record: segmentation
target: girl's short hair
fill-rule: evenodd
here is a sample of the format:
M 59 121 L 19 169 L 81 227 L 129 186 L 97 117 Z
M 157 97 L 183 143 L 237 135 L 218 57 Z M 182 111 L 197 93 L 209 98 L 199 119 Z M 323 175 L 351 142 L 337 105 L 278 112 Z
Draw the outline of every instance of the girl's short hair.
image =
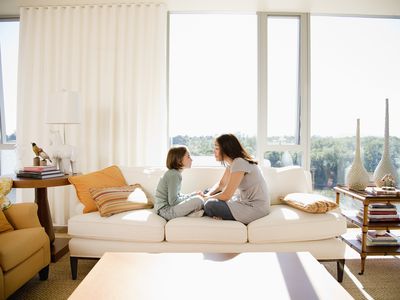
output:
M 186 146 L 178 145 L 170 148 L 168 152 L 166 161 L 166 165 L 168 169 L 172 169 L 179 170 L 183 168 L 183 164 L 182 161 L 185 155 L 188 151 L 188 149 Z
M 257 161 L 252 158 L 244 148 L 241 144 L 240 142 L 235 135 L 231 134 L 223 134 L 216 138 L 216 141 L 219 145 L 222 157 L 226 156 L 232 159 L 232 160 L 239 157 L 244 159 L 250 163 L 253 164 L 257 164 Z

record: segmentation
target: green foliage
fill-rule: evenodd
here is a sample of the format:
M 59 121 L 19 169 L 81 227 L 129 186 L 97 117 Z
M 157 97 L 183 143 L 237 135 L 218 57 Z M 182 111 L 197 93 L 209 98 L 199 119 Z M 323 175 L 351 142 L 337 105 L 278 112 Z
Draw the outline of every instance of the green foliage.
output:
M 313 136 L 311 139 L 311 170 L 313 174 L 314 187 L 318 189 L 330 188 L 338 183 L 344 183 L 344 175 L 346 170 L 351 164 L 354 158 L 355 148 L 355 137 L 344 137 L 338 138 Z M 180 144 L 188 146 L 193 156 L 212 156 L 215 136 L 183 136 L 179 135 L 172 138 L 172 144 Z M 361 142 L 362 154 L 364 165 L 368 172 L 373 172 L 381 158 L 383 150 L 384 138 L 372 137 L 362 137 Z M 391 137 L 389 142 L 390 146 L 390 155 L 396 169 L 400 169 L 400 138 L 396 137 Z M 251 155 L 256 156 L 256 137 L 252 136 L 248 136 L 240 133 L 234 133 L 245 148 Z M 284 152 L 271 151 L 264 154 L 264 157 L 270 161 L 272 166 L 277 167 L 283 166 L 283 160 Z M 272 137 L 267 140 L 275 143 L 294 143 L 293 137 Z M 301 153 L 291 151 L 290 155 L 295 165 L 301 165 Z

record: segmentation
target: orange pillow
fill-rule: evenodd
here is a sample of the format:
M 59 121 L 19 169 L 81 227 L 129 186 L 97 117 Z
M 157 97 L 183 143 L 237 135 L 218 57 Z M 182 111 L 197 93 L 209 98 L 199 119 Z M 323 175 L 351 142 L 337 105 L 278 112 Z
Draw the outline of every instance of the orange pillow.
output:
M 90 188 L 97 188 L 118 187 L 122 186 L 127 185 L 126 181 L 118 167 L 114 165 L 110 167 L 94 172 L 83 175 L 77 176 L 72 176 L 68 178 L 69 182 L 74 185 L 78 197 L 80 201 L 84 206 L 83 213 L 93 212 L 98 210 L 95 202 L 90 193 Z

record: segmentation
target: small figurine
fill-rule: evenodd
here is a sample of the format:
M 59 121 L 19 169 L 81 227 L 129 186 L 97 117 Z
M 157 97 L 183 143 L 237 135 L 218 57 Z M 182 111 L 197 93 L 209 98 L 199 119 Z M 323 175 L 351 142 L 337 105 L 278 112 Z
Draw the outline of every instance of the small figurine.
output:
M 50 158 L 47 154 L 42 148 L 38 147 L 36 143 L 31 143 L 32 145 L 32 149 L 37 157 L 40 157 L 43 161 L 50 160 L 48 161 L 52 162 Z
M 389 174 L 385 174 L 380 181 L 382 184 L 382 189 L 385 190 L 395 190 L 395 183 L 396 185 L 394 178 L 391 174 L 387 173 Z

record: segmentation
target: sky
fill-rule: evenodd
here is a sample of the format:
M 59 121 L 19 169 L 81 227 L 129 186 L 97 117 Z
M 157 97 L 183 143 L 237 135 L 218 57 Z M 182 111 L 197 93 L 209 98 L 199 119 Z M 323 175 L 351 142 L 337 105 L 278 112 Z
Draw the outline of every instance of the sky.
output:
M 213 135 L 223 132 L 243 132 L 250 135 L 255 135 L 257 126 L 257 38 L 256 33 L 257 23 L 255 15 L 205 15 L 172 14 L 170 20 L 170 131 L 172 136 L 179 134 L 200 135 Z M 361 118 L 361 136 L 383 136 L 384 124 L 385 98 L 389 98 L 390 116 L 390 134 L 400 137 L 400 118 L 396 117 L 400 109 L 400 19 L 363 18 L 312 16 L 311 24 L 311 135 L 328 136 L 355 136 L 356 118 Z M 272 47 L 269 51 L 270 59 L 269 100 L 270 110 L 269 135 L 291 134 L 295 125 L 296 106 L 294 105 L 295 85 L 293 79 L 293 73 L 297 68 L 295 56 L 290 50 L 297 45 L 289 39 L 296 32 L 293 22 L 282 20 L 275 22 L 275 32 L 269 22 L 269 43 L 282 45 L 281 51 Z

